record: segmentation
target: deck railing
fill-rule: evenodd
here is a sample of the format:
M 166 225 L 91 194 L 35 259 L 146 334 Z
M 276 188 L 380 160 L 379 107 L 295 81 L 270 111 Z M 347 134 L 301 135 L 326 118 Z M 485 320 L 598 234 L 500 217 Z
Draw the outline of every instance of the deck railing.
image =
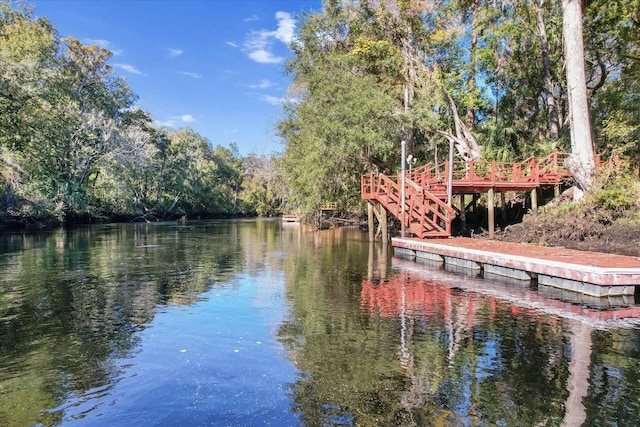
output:
M 454 210 L 445 201 L 447 188 L 451 175 L 454 185 L 462 187 L 483 188 L 499 187 L 518 188 L 518 184 L 525 189 L 543 185 L 557 184 L 571 175 L 562 164 L 568 155 L 564 153 L 554 153 L 542 158 L 530 157 L 521 162 L 511 163 L 477 161 L 471 162 L 453 162 L 453 173 L 449 172 L 450 165 L 447 161 L 434 166 L 429 164 L 406 171 L 405 180 L 405 203 L 403 212 L 401 198 L 401 173 L 392 178 L 382 174 L 366 174 L 361 177 L 361 197 L 366 200 L 374 200 L 380 203 L 414 233 L 419 237 L 444 237 L 450 235 Z
M 417 236 L 421 238 L 430 237 L 446 237 L 451 235 L 451 223 L 453 216 L 453 209 L 441 199 L 411 180 L 406 180 L 405 190 L 404 211 L 402 205 L 402 191 L 399 176 L 392 178 L 385 175 L 374 173 L 361 176 L 361 190 L 362 198 L 368 200 L 374 200 L 382 204 L 388 212 L 397 218 Z
M 564 160 L 568 155 L 564 153 L 554 153 L 542 158 L 531 157 L 521 162 L 515 163 L 478 161 L 469 162 L 457 161 L 453 163 L 453 171 L 451 175 L 454 182 L 467 183 L 497 183 L 555 183 L 571 176 L 567 169 L 563 165 Z M 407 178 L 415 182 L 423 188 L 428 189 L 433 186 L 447 185 L 449 180 L 449 162 L 443 162 L 434 167 L 430 164 L 415 168 L 407 172 Z

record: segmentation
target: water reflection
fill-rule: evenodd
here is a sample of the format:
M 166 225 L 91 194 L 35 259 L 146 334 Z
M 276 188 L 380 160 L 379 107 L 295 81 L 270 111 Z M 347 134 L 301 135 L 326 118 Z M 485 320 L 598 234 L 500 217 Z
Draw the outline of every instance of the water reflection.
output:
M 353 283 L 358 255 L 364 257 L 364 248 L 353 252 L 347 262 L 334 260 L 332 276 L 324 281 L 326 262 L 317 262 L 317 269 L 295 268 L 288 272 L 287 288 L 293 304 L 293 318 L 281 327 L 282 338 L 303 373 L 292 387 L 298 410 L 307 425 L 566 425 L 637 425 L 640 421 L 640 408 L 636 398 L 615 398 L 640 391 L 636 378 L 640 369 L 637 349 L 629 342 L 638 343 L 638 307 L 626 301 L 624 307 L 602 310 L 557 299 L 528 286 L 482 280 L 395 258 L 391 262 L 388 248 L 376 244 L 367 246 L 366 272 L 362 267 L 358 310 L 343 306 L 351 298 L 343 293 L 359 288 Z M 610 348 L 601 344 L 604 340 L 626 348 L 609 357 Z M 612 385 L 614 374 L 619 381 Z
M 352 227 L 318 232 L 298 225 L 282 225 L 277 221 L 248 220 L 102 226 L 32 235 L 10 235 L 0 241 L 2 277 L 0 281 L 0 425 L 246 425 L 507 426 L 640 425 L 640 308 L 632 301 L 615 301 L 615 305 L 572 300 L 524 285 L 470 277 L 393 257 L 391 247 L 369 243 L 367 234 Z
M 177 307 L 187 307 L 203 301 L 209 290 L 232 288 L 236 274 L 256 275 L 269 270 L 278 278 L 282 260 L 269 261 L 267 253 L 280 251 L 276 222 L 219 221 L 182 224 L 172 223 L 95 226 L 71 231 L 61 230 L 38 234 L 9 234 L 0 239 L 2 278 L 0 284 L 0 425 L 50 425 L 102 414 L 96 408 L 105 406 L 104 400 L 126 375 L 131 375 L 131 365 L 140 364 L 141 349 L 146 348 L 144 331 L 152 325 L 157 315 Z M 262 279 L 263 304 L 267 304 L 271 280 Z M 167 332 L 171 336 L 187 325 L 182 321 Z M 165 401 L 169 396 L 155 395 L 157 401 Z

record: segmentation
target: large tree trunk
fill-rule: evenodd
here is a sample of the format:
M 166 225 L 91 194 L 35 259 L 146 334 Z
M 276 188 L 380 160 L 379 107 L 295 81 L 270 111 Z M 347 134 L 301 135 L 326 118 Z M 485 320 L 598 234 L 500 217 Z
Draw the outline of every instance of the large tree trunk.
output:
M 477 4 L 475 2 L 470 6 L 471 20 L 470 54 L 469 67 L 469 74 L 468 87 L 469 93 L 474 94 L 474 98 L 477 89 L 476 78 L 476 60 L 478 36 L 477 32 L 478 20 Z M 475 108 L 467 105 L 465 122 L 467 127 L 472 131 L 475 129 Z
M 441 89 L 444 95 L 454 119 L 455 130 L 456 136 L 453 135 L 448 132 L 437 130 L 435 131 L 436 133 L 446 137 L 448 141 L 454 144 L 460 156 L 464 158 L 465 161 L 474 161 L 480 158 L 480 148 L 474 136 L 471 131 L 460 118 L 456 105 L 450 94 L 442 84 Z
M 419 80 L 415 63 L 418 56 L 414 46 L 411 42 L 413 36 L 411 27 L 407 25 L 401 40 L 402 52 L 405 70 L 405 80 L 403 84 L 403 99 L 404 113 L 408 114 L 411 109 L 415 95 L 415 86 Z M 412 122 L 408 127 L 404 129 L 404 138 L 407 145 L 407 153 L 414 153 L 414 143 L 415 127 Z M 403 163 L 407 159 L 402 159 Z
M 584 55 L 581 0 L 562 0 L 563 14 L 563 33 L 565 52 L 565 59 L 569 100 L 569 110 L 571 137 L 571 161 L 566 165 L 574 175 L 577 191 L 574 192 L 574 198 L 578 200 L 591 185 L 595 166 L 595 156 L 593 143 L 586 83 Z
M 543 17 L 543 8 L 544 0 L 533 2 L 536 12 L 536 18 L 541 47 L 541 51 L 544 79 L 548 118 L 548 137 L 554 140 L 559 138 L 559 119 L 556 100 L 554 92 L 554 86 L 550 70 L 549 60 L 548 39 Z

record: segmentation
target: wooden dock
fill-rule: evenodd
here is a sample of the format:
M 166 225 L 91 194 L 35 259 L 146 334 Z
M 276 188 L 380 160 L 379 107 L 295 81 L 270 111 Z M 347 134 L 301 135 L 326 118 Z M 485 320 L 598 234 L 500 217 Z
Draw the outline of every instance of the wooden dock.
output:
M 301 217 L 297 215 L 291 214 L 285 214 L 283 215 L 282 216 L 282 223 L 287 224 L 299 224 L 301 221 Z
M 407 238 L 393 238 L 392 243 L 395 254 L 404 258 L 428 260 L 449 267 L 453 266 L 470 270 L 476 270 L 485 275 L 496 275 L 522 281 L 537 281 L 537 284 L 597 297 L 634 295 L 640 284 L 640 259 L 633 257 L 566 249 L 470 238 L 429 239 Z
M 376 173 L 365 174 L 361 178 L 361 197 L 371 205 L 368 221 L 370 230 L 373 229 L 375 211 L 382 229 L 386 227 L 386 216 L 380 211 L 379 206 L 398 219 L 414 235 L 421 238 L 439 238 L 451 236 L 452 231 L 451 226 L 454 216 L 459 215 L 464 224 L 466 208 L 465 195 L 473 195 L 474 200 L 481 194 L 487 194 L 487 229 L 491 238 L 495 229 L 495 194 L 512 191 L 521 192 L 530 192 L 531 207 L 534 212 L 537 208 L 538 191 L 545 188 L 553 188 L 557 197 L 560 193 L 561 186 L 571 180 L 571 175 L 563 165 L 567 153 L 553 153 L 541 158 L 531 157 L 522 162 L 510 163 L 488 162 L 483 161 L 444 163 L 434 166 L 428 164 L 395 176 Z M 459 207 L 454 210 L 452 203 L 453 194 L 459 197 Z M 382 239 L 387 242 L 387 233 L 382 233 Z

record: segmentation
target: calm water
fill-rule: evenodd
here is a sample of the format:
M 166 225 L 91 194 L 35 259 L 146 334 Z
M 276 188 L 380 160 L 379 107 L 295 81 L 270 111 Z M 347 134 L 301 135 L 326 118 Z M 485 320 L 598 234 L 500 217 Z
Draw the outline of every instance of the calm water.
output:
M 413 426 L 635 426 L 640 425 L 640 323 L 632 318 L 640 309 L 633 301 L 613 301 L 617 308 L 606 310 L 589 308 L 594 302 L 570 303 L 545 290 L 473 278 L 394 258 L 381 245 L 372 246 L 357 228 L 316 232 L 270 220 L 249 220 L 100 226 L 38 234 L 7 234 L 0 236 L 0 425 L 219 426 Z

